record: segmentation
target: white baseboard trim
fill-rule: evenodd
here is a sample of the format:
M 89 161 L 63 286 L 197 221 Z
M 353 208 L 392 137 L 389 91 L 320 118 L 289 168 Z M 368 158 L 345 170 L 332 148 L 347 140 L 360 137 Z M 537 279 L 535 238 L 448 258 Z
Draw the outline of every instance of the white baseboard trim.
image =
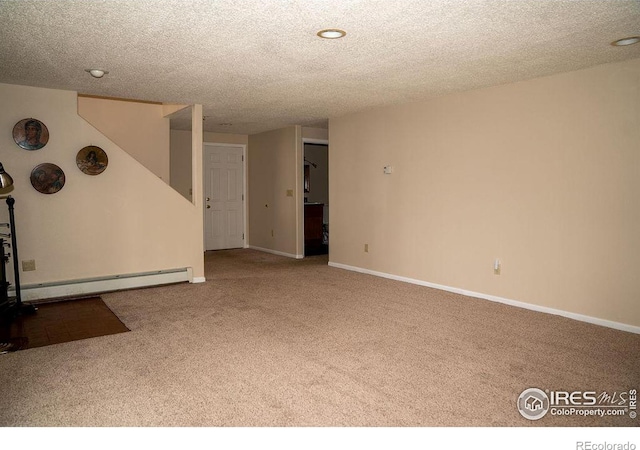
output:
M 104 277 L 27 285 L 21 285 L 21 301 L 28 301 L 102 293 L 120 290 L 185 282 L 190 281 L 189 270 L 185 269 L 166 270 L 134 274 L 118 275 L 110 277 Z M 11 295 L 15 295 L 14 291 Z
M 204 277 L 193 277 L 192 283 L 202 283 L 206 282 L 206 278 Z
M 253 246 L 249 245 L 249 247 L 248 248 L 256 250 L 281 256 L 298 259 L 303 259 L 305 255 L 297 255 L 283 252 L 270 249 Z
M 640 327 L 584 315 L 528 303 L 462 289 L 428 282 L 416 279 L 380 272 L 358 267 L 332 262 L 328 262 L 329 266 L 390 279 L 442 290 L 468 296 L 505 304 L 512 306 L 539 312 L 562 316 L 567 318 L 623 331 L 640 334 Z

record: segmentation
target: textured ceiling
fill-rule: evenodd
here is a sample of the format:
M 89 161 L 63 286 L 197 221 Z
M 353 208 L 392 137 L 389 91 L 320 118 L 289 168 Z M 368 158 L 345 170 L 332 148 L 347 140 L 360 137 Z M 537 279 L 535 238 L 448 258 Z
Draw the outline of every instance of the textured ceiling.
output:
M 417 101 L 452 92 L 505 83 L 616 61 L 640 57 L 640 46 L 614 47 L 609 44 L 619 38 L 640 34 L 640 0 L 609 0 L 232 0 L 187 1 L 171 0 L 83 0 L 16 1 L 0 0 L 0 82 L 72 90 L 85 94 L 174 103 L 203 103 L 206 130 L 250 134 L 291 125 L 326 126 L 326 119 L 381 105 Z M 342 28 L 348 35 L 340 40 L 322 40 L 315 35 L 322 28 Z M 111 72 L 102 79 L 95 79 L 85 72 L 85 68 L 102 68 Z

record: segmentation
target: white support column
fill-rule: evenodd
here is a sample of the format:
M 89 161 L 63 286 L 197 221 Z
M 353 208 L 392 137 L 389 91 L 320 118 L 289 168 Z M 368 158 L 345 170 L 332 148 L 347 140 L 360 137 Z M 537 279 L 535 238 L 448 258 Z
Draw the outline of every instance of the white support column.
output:
M 200 244 L 196 250 L 198 256 L 194 255 L 198 264 L 194 264 L 193 271 L 193 282 L 205 282 L 204 269 L 204 235 L 203 186 L 203 110 L 202 105 L 197 104 L 192 106 L 192 201 L 196 209 L 198 221 L 197 230 L 197 235 L 202 237 Z

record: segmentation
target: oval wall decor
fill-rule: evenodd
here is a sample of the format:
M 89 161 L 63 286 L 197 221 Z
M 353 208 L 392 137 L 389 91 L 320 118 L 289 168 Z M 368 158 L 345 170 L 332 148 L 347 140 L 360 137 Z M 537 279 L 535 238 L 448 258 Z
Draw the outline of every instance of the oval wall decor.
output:
M 13 138 L 17 145 L 26 150 L 38 150 L 44 147 L 47 143 L 49 139 L 49 132 L 46 126 L 39 120 L 31 118 L 26 118 L 16 123 L 13 129 Z
M 79 169 L 84 173 L 90 175 L 97 175 L 103 172 L 108 165 L 108 158 L 104 150 L 96 146 L 86 146 L 77 153 L 76 162 Z
M 37 166 L 32 170 L 30 178 L 32 186 L 39 192 L 46 194 L 52 194 L 56 193 L 62 189 L 66 180 L 64 172 L 59 166 L 51 163 L 44 163 Z

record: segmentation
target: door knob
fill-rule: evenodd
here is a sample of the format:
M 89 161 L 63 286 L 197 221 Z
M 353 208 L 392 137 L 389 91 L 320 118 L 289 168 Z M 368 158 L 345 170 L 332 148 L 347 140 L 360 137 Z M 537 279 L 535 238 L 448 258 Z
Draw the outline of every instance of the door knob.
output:
M 210 198 L 208 197 L 207 196 L 206 201 L 210 201 Z
M 206 205 L 206 207 L 208 210 L 211 206 L 210 205 Z

